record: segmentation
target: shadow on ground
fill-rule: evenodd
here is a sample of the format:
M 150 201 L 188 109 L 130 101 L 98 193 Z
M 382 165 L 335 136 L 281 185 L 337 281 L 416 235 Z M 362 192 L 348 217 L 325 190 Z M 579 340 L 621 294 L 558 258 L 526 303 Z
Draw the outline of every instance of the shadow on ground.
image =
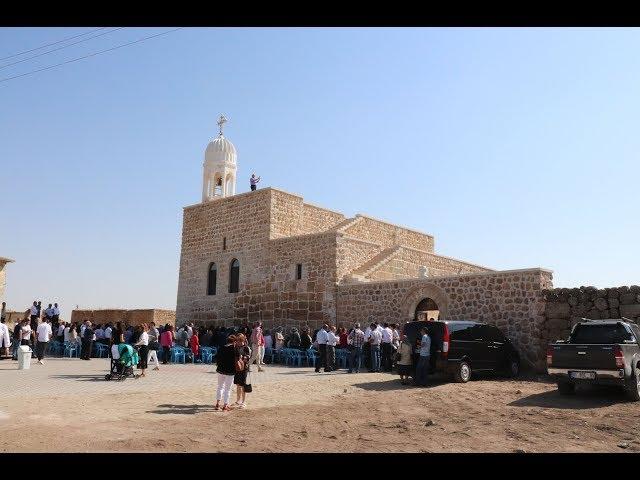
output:
M 430 378 L 426 387 L 418 387 L 414 385 L 412 381 L 410 381 L 405 385 L 402 384 L 399 377 L 389 377 L 390 380 L 356 383 L 352 386 L 365 390 L 374 391 L 390 391 L 395 390 L 418 389 L 427 389 L 437 387 L 447 383 L 446 379 L 436 378 Z
M 212 405 L 199 405 L 195 404 L 191 405 L 162 404 L 157 406 L 159 408 L 156 410 L 147 411 L 146 413 L 161 414 L 182 414 L 193 415 L 198 413 L 211 412 L 215 411 Z
M 67 374 L 63 375 L 52 375 L 51 378 L 64 379 L 75 379 L 78 381 L 105 381 L 105 374 L 95 375 L 80 375 Z
M 622 390 L 612 387 L 599 387 L 595 386 L 589 387 L 577 388 L 575 393 L 570 395 L 561 395 L 557 390 L 553 390 L 524 397 L 508 404 L 509 406 L 524 407 L 537 407 L 578 410 L 583 409 L 601 408 L 617 404 L 626 403 L 629 401 Z

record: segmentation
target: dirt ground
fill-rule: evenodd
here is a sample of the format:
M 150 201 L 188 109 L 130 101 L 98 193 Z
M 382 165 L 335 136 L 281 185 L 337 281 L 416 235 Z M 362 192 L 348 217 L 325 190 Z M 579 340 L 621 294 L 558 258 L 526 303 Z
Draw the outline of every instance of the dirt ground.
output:
M 0 366 L 0 384 L 6 395 L 0 395 L 0 452 L 321 452 L 640 452 L 640 404 L 628 402 L 619 391 L 607 389 L 590 389 L 569 397 L 561 397 L 553 384 L 531 378 L 515 381 L 488 377 L 461 384 L 436 381 L 428 388 L 402 386 L 396 375 L 372 373 L 348 374 L 344 373 L 316 374 L 309 368 L 268 367 L 267 373 L 254 373 L 254 392 L 248 395 L 248 409 L 229 412 L 214 412 L 216 377 L 211 366 L 171 366 L 159 372 L 149 372 L 146 378 L 117 383 L 103 381 L 104 364 L 81 364 L 79 360 L 60 361 L 38 367 L 49 370 L 32 373 L 33 383 L 3 360 Z M 68 373 L 75 368 L 85 369 L 79 374 Z

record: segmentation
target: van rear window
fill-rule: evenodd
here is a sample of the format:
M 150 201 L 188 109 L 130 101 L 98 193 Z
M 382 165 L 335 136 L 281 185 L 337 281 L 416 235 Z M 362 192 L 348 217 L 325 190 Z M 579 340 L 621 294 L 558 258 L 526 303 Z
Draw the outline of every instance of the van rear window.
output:
M 570 339 L 570 343 L 585 344 L 613 344 L 624 343 L 625 340 L 631 340 L 631 334 L 626 330 L 622 324 L 608 324 L 604 325 L 590 324 L 581 324 L 576 327 Z

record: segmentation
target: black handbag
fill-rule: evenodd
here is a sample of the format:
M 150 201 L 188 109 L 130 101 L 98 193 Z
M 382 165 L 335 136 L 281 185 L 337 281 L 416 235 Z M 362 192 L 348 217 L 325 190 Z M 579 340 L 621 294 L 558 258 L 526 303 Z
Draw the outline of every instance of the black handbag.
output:
M 251 377 L 249 372 L 248 371 L 247 376 L 245 382 L 244 388 L 244 392 L 249 393 L 253 392 L 252 391 L 252 386 L 250 382 L 251 381 Z

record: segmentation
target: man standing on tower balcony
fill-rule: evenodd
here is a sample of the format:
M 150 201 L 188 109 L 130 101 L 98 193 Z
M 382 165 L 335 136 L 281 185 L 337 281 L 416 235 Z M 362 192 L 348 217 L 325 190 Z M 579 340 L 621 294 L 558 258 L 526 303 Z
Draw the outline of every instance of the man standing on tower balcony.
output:
M 261 177 L 256 177 L 254 172 L 252 175 L 250 179 L 250 183 L 251 191 L 255 191 L 257 187 L 258 182 L 260 181 Z

